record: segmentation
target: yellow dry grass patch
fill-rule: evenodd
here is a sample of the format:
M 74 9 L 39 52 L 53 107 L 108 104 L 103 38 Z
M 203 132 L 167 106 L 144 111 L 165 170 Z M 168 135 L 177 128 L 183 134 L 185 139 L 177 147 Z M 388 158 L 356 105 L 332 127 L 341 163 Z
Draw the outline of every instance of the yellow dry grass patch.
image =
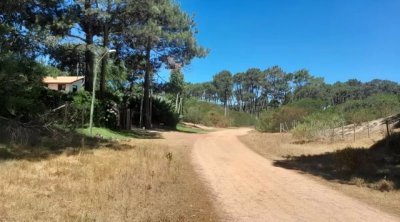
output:
M 84 151 L 72 156 L 62 155 L 50 159 L 33 162 L 22 160 L 5 161 L 0 163 L 0 221 L 191 221 L 212 221 L 216 218 L 207 194 L 191 168 L 188 156 L 188 150 L 181 147 L 171 147 L 155 142 L 138 140 L 131 142 L 135 147 L 118 151 L 105 148 L 93 151 Z
M 334 142 L 311 142 L 305 143 L 301 141 L 294 139 L 290 133 L 286 133 L 282 134 L 278 133 L 262 133 L 255 131 L 253 131 L 239 139 L 252 149 L 261 155 L 273 160 L 279 159 L 288 156 L 312 155 L 330 152 L 346 148 L 347 147 L 369 147 L 382 138 L 382 134 L 378 133 L 373 134 L 370 138 L 365 137 L 355 141 L 351 140 L 338 141 Z

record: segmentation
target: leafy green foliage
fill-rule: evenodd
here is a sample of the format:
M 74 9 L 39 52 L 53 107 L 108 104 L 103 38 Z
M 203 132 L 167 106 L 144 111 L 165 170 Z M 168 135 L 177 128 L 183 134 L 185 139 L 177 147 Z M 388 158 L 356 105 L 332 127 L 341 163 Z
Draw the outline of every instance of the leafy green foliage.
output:
M 184 77 L 180 69 L 175 69 L 171 71 L 170 80 L 168 86 L 168 90 L 172 93 L 176 94 L 178 93 L 182 93 L 184 89 Z
M 0 57 L 0 104 L 2 104 L 0 111 L 0 115 L 15 119 L 17 119 L 25 122 L 35 118 L 39 113 L 43 113 L 46 109 L 46 103 L 48 103 L 46 95 L 50 95 L 53 93 L 47 93 L 41 81 L 42 81 L 43 76 L 53 73 L 54 69 L 39 64 L 32 60 L 12 53 L 11 53 L 4 56 Z
M 329 136 L 331 132 L 329 131 L 332 129 L 340 126 L 344 123 L 344 118 L 339 114 L 335 112 L 327 110 L 327 111 L 314 113 L 306 117 L 302 123 L 298 125 L 292 130 L 293 136 L 300 139 L 304 139 L 305 138 L 309 140 L 313 140 L 319 138 Z
M 217 74 L 213 77 L 213 83 L 215 87 L 216 91 L 217 94 L 221 101 L 222 102 L 224 103 L 224 107 L 226 107 L 229 98 L 232 94 L 232 89 L 233 83 L 232 74 L 228 71 L 225 70 Z
M 205 133 L 206 131 L 202 129 L 186 126 L 182 124 L 177 124 L 176 129 L 177 131 L 185 133 Z
M 300 107 L 294 106 L 285 106 L 278 108 L 262 112 L 256 127 L 259 131 L 268 132 L 279 132 L 281 123 L 287 128 L 291 128 L 297 123 L 301 122 L 308 113 L 306 109 Z
M 326 106 L 327 108 L 327 104 L 325 101 L 316 99 L 306 98 L 304 99 L 298 100 L 290 103 L 285 106 L 291 107 L 295 107 L 303 109 L 308 113 L 306 114 L 310 114 L 310 113 L 322 111 Z
M 183 120 L 187 122 L 191 122 L 197 124 L 202 124 L 208 126 L 224 127 L 233 126 L 250 126 L 254 124 L 255 118 L 249 114 L 235 111 L 230 111 L 225 118 L 223 107 L 211 103 L 199 101 L 195 99 L 190 99 L 192 100 L 187 101 L 185 105 L 184 115 Z
M 253 116 L 247 113 L 235 111 L 229 111 L 230 123 L 231 126 L 239 127 L 248 126 L 254 126 L 256 122 L 256 118 Z
M 263 111 L 260 115 L 258 120 L 256 124 L 256 128 L 258 131 L 265 132 L 275 132 L 279 131 L 279 125 L 277 129 L 276 123 L 274 123 L 273 115 L 275 111 L 271 109 L 269 110 Z
M 389 94 L 374 94 L 362 100 L 350 100 L 347 102 L 336 107 L 337 110 L 344 113 L 347 123 L 359 123 L 369 121 L 376 119 L 386 117 L 398 113 L 400 110 L 400 97 L 395 95 Z
M 152 120 L 153 120 L 153 124 L 158 124 L 156 125 L 164 124 L 164 126 L 175 128 L 179 121 L 179 116 L 174 111 L 174 107 L 172 103 L 166 100 L 159 98 L 154 98 L 152 102 L 153 115 Z

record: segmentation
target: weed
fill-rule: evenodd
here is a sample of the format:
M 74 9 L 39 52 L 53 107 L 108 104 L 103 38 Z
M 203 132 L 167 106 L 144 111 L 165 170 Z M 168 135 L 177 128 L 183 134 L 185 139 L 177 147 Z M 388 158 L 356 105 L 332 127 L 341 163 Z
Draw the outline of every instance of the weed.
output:
M 366 181 L 362 178 L 358 177 L 354 177 L 350 179 L 349 184 L 355 185 L 359 187 L 362 187 L 366 185 Z
M 173 154 L 170 152 L 168 152 L 165 156 L 165 157 L 168 161 L 168 168 L 170 168 L 171 163 L 173 159 Z
M 388 192 L 394 190 L 395 186 L 393 182 L 391 181 L 385 180 L 387 179 L 383 179 L 381 180 L 376 183 L 372 185 L 372 188 L 378 190 L 382 192 Z

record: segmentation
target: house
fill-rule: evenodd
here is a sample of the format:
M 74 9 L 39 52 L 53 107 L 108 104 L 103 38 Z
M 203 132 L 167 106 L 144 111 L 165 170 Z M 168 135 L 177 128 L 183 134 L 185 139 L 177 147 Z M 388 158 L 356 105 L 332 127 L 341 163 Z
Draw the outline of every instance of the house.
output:
M 59 91 L 63 91 L 67 93 L 71 92 L 75 92 L 79 90 L 84 87 L 84 76 L 66 76 L 48 77 L 50 76 L 43 78 L 43 83 L 50 89 Z

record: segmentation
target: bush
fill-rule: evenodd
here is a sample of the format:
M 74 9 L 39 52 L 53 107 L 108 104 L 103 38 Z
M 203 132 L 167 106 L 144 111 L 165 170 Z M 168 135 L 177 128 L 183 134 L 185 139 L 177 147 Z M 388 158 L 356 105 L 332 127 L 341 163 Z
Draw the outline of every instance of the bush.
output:
M 73 96 L 71 104 L 70 117 L 69 123 L 72 128 L 80 127 L 84 127 L 85 123 L 88 122 L 90 114 L 91 96 L 92 95 L 88 92 L 83 90 L 81 90 Z
M 283 106 L 283 107 L 273 110 L 264 111 L 260 116 L 259 120 L 257 124 L 257 130 L 264 132 L 278 132 L 280 129 L 280 124 L 284 124 L 286 128 L 287 127 L 291 128 L 295 126 L 299 122 L 303 120 L 306 115 L 307 117 L 308 111 L 300 107 L 292 106 Z
M 212 111 L 211 111 L 206 114 L 206 118 L 204 122 L 206 124 L 204 125 L 219 127 L 228 127 L 229 125 L 229 119 L 222 114 L 218 112 Z
M 326 102 L 322 100 L 307 98 L 303 99 L 302 99 L 289 104 L 287 106 L 291 107 L 295 107 L 300 108 L 304 110 L 309 114 L 316 112 L 319 112 L 323 110 L 323 108 L 327 106 Z
M 265 132 L 271 132 L 276 131 L 273 121 L 273 117 L 274 111 L 272 110 L 268 110 L 261 113 L 258 120 L 256 124 L 256 128 L 258 131 Z
M 179 122 L 179 118 L 178 114 L 174 112 L 174 105 L 168 100 L 162 98 L 154 97 L 152 101 L 152 124 L 156 125 L 158 126 L 162 124 L 165 126 L 172 128 L 176 128 L 176 126 Z M 133 116 L 132 123 L 137 123 L 135 124 L 139 125 L 140 119 L 140 114 L 141 98 L 137 97 L 138 98 L 132 97 L 129 101 L 129 108 L 137 111 L 132 114 Z
M 121 104 L 121 98 L 114 94 L 109 92 L 105 92 L 100 100 L 97 100 L 97 103 L 95 109 L 95 113 L 94 117 L 96 122 L 98 126 L 101 126 L 106 127 L 110 129 L 116 129 L 119 124 L 119 122 L 118 124 L 120 112 L 119 114 L 119 104 Z
M 400 101 L 398 96 L 389 94 L 376 94 L 371 96 L 370 96 L 363 100 L 350 100 L 343 104 L 342 104 L 335 108 L 339 112 L 343 112 L 347 123 L 351 124 L 369 121 L 385 117 L 398 113 L 400 109 Z
M 184 119 L 185 121 L 190 122 L 196 124 L 200 124 L 202 122 L 203 118 L 203 113 L 197 108 L 199 107 L 189 107 L 187 110 L 186 115 L 185 113 Z
M 187 122 L 191 122 L 197 124 L 202 124 L 208 126 L 224 127 L 233 126 L 250 126 L 255 124 L 255 118 L 249 114 L 235 111 L 229 111 L 227 117 L 225 117 L 223 107 L 211 103 L 199 101 L 195 99 L 190 99 L 185 103 L 184 110 L 183 120 Z
M 42 81 L 43 77 L 51 74 L 54 72 L 54 68 L 50 68 L 43 65 L 30 58 L 15 54 L 7 53 L 0 56 L 0 115 L 5 117 L 23 122 L 37 121 L 37 118 L 48 110 L 52 106 L 52 102 L 56 102 L 60 98 L 60 94 L 44 88 Z
M 326 137 L 331 136 L 331 129 L 338 127 L 345 121 L 342 116 L 332 111 L 326 111 L 322 112 L 314 113 L 308 116 L 304 120 L 304 122 L 296 126 L 292 131 L 294 137 L 300 139 L 313 140 Z
M 154 98 L 152 102 L 152 111 L 153 109 L 152 120 L 153 124 L 160 125 L 161 123 L 168 127 L 174 128 L 175 129 L 177 124 L 179 123 L 179 116 L 178 114 L 174 112 L 174 105 L 168 101 L 160 98 Z
M 247 113 L 234 111 L 231 111 L 229 112 L 230 122 L 231 120 L 230 125 L 233 126 L 237 127 L 246 126 L 254 126 L 256 122 L 256 121 L 255 117 Z

